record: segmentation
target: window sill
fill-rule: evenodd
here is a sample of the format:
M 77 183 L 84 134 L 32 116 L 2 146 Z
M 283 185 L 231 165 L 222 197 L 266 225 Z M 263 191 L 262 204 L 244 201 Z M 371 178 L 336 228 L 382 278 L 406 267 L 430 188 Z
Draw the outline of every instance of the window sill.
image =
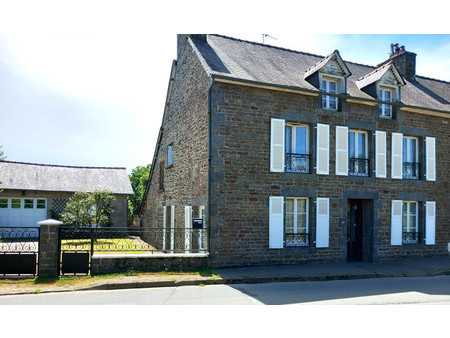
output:
M 169 169 L 174 167 L 174 165 L 172 164 L 167 166 L 166 165 L 165 169 Z

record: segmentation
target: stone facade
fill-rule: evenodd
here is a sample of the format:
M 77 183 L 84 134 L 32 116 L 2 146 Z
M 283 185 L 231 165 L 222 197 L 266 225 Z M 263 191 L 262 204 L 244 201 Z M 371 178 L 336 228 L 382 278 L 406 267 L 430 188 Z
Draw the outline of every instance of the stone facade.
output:
M 342 111 L 322 110 L 320 97 L 310 97 L 231 85 L 219 84 L 213 89 L 219 93 L 212 105 L 216 110 L 212 112 L 212 206 L 210 253 L 213 264 L 218 266 L 257 264 L 281 264 L 306 262 L 345 261 L 347 253 L 347 229 L 348 199 L 363 199 L 367 205 L 367 234 L 364 258 L 368 261 L 382 261 L 400 257 L 438 255 L 446 255 L 449 236 L 448 211 L 448 173 L 449 159 L 446 143 L 449 139 L 439 136 L 448 134 L 447 119 L 398 111 L 396 119 L 383 119 L 378 116 L 378 106 L 372 107 L 342 102 Z M 394 131 L 419 137 L 423 153 L 423 137 L 428 136 L 436 137 L 436 156 L 439 160 L 436 182 L 421 180 L 399 180 L 368 177 L 338 176 L 334 174 L 335 163 L 336 125 L 369 131 L 369 158 L 374 164 L 373 137 L 376 130 L 386 131 L 387 137 L 387 159 L 391 158 L 391 136 Z M 330 125 L 330 175 L 322 175 L 292 173 L 270 173 L 270 118 L 279 118 L 291 122 L 306 123 L 310 125 L 312 148 L 316 142 L 315 124 L 322 123 Z M 269 249 L 269 215 L 268 196 L 308 197 L 310 233 L 315 233 L 315 197 L 330 197 L 330 244 L 328 248 L 302 247 L 293 247 L 281 249 Z M 395 246 L 390 246 L 391 222 L 391 200 L 437 201 L 436 230 L 436 245 L 429 246 L 424 244 Z M 423 206 L 419 208 L 419 224 L 423 224 Z M 388 159 L 387 172 L 391 170 Z
M 169 216 L 164 217 L 164 207 L 175 207 L 175 227 L 184 227 L 186 206 L 205 205 L 209 235 L 209 250 L 212 267 L 323 262 L 342 262 L 348 259 L 349 202 L 357 199 L 362 207 L 362 261 L 377 262 L 406 257 L 447 255 L 450 236 L 448 190 L 450 158 L 448 152 L 448 113 L 425 114 L 420 109 L 415 112 L 403 110 L 401 103 L 393 103 L 393 118 L 380 117 L 378 102 L 361 103 L 345 93 L 338 95 L 338 110 L 322 109 L 322 95 L 272 86 L 268 83 L 228 80 L 209 76 L 204 68 L 220 69 L 224 74 L 228 68 L 217 60 L 219 56 L 203 45 L 205 36 L 199 38 L 198 51 L 184 34 L 178 38 L 178 56 L 175 75 L 171 81 L 158 147 L 155 153 L 153 169 L 141 211 L 142 223 L 144 227 L 160 227 Z M 269 196 L 300 197 L 308 199 L 310 245 L 269 249 Z M 308 125 L 309 130 L 310 173 L 271 172 L 271 119 L 281 119 L 289 123 Z M 370 169 L 368 177 L 336 175 L 336 130 L 338 126 L 366 132 Z M 421 168 L 419 180 L 391 179 L 391 149 L 393 132 L 417 137 Z M 393 200 L 416 201 L 418 206 L 418 231 L 423 234 L 416 244 L 391 245 L 391 204 Z M 327 247 L 316 247 L 316 198 L 329 198 L 329 243 Z M 317 138 L 317 124 L 329 125 L 329 175 L 316 175 Z M 387 178 L 379 178 L 374 175 L 376 130 L 386 132 L 386 165 Z M 436 181 L 426 181 L 424 172 L 426 137 L 433 137 L 436 141 Z M 423 236 L 425 232 L 425 205 L 429 201 L 436 201 L 435 232 L 435 245 L 426 245 Z M 173 166 L 160 168 L 167 160 L 167 145 L 173 145 Z M 211 60 L 207 68 L 199 50 Z M 412 67 L 410 61 L 405 69 L 410 72 Z M 251 72 L 242 65 L 241 72 Z M 405 71 L 399 63 L 399 73 Z M 161 189 L 161 175 L 165 175 Z M 231 69 L 231 62 L 226 65 Z
M 162 127 L 162 135 L 158 150 L 158 156 L 152 167 L 151 179 L 141 213 L 142 224 L 147 227 L 163 227 L 164 207 L 175 207 L 175 228 L 185 228 L 185 206 L 189 205 L 195 207 L 207 205 L 208 163 L 208 117 L 207 110 L 208 78 L 193 50 L 186 39 L 180 36 L 178 40 L 178 59 L 174 67 L 174 74 L 171 80 L 172 94 L 168 97 L 167 108 Z M 173 150 L 173 164 L 168 166 L 168 158 L 167 149 L 170 144 Z M 163 175 L 163 187 L 161 187 L 161 175 Z M 169 223 L 170 215 L 166 215 Z

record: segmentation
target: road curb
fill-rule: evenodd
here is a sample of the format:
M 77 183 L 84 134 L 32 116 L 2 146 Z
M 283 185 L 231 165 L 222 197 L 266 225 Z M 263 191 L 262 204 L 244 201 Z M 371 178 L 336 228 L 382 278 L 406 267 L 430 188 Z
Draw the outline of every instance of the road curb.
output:
M 443 275 L 450 275 L 450 269 L 431 273 L 407 276 L 397 273 L 393 274 L 381 273 L 353 274 L 323 275 L 316 275 L 306 276 L 302 275 L 290 276 L 278 276 L 244 277 L 216 278 L 207 278 L 191 280 L 171 280 L 149 281 L 117 282 L 119 283 L 110 282 L 91 286 L 61 290 L 41 290 L 37 293 L 37 291 L 1 293 L 0 296 L 23 295 L 80 291 L 112 290 L 146 288 L 168 287 L 189 286 L 198 286 L 231 284 L 256 284 L 286 282 L 309 282 L 341 280 L 370 279 L 370 278 L 421 277 L 431 277 Z

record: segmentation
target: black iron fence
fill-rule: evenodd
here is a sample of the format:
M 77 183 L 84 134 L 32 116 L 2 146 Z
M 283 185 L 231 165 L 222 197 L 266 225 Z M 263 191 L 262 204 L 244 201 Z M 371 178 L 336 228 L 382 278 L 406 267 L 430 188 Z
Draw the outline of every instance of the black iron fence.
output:
M 357 158 L 350 158 L 349 161 L 349 174 L 352 176 L 358 176 L 365 177 L 369 176 L 370 170 L 370 161 L 369 159 Z
M 421 237 L 421 233 L 419 232 L 403 232 L 402 237 L 402 243 L 405 244 L 418 244 Z
M 407 162 L 403 162 L 403 179 L 413 179 L 417 180 L 419 179 L 420 165 L 419 163 Z
M 138 254 L 169 253 L 203 253 L 207 251 L 206 246 L 206 234 L 205 229 L 181 228 L 135 228 L 131 227 L 123 228 L 100 228 L 78 227 L 69 227 L 63 226 L 60 233 L 61 251 L 79 251 L 88 250 L 94 253 L 134 253 Z
M 303 173 L 310 173 L 310 161 L 311 155 L 306 154 L 286 153 L 286 171 L 288 172 Z
M 285 236 L 285 246 L 299 246 L 306 247 L 310 245 L 310 234 L 308 233 L 286 233 Z
M 38 263 L 39 241 L 40 230 L 39 227 L 0 227 L 0 275 L 6 276 L 13 275 L 37 275 Z

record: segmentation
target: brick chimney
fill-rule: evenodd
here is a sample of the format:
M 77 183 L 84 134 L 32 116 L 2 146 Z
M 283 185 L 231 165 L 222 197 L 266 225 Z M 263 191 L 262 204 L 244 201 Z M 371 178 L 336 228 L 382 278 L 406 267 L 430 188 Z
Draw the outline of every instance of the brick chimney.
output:
M 402 77 L 409 79 L 415 79 L 416 63 L 416 54 L 411 52 L 406 51 L 404 46 L 398 46 L 398 42 L 394 44 L 391 44 L 391 52 L 389 60 L 393 60 L 394 63 Z

